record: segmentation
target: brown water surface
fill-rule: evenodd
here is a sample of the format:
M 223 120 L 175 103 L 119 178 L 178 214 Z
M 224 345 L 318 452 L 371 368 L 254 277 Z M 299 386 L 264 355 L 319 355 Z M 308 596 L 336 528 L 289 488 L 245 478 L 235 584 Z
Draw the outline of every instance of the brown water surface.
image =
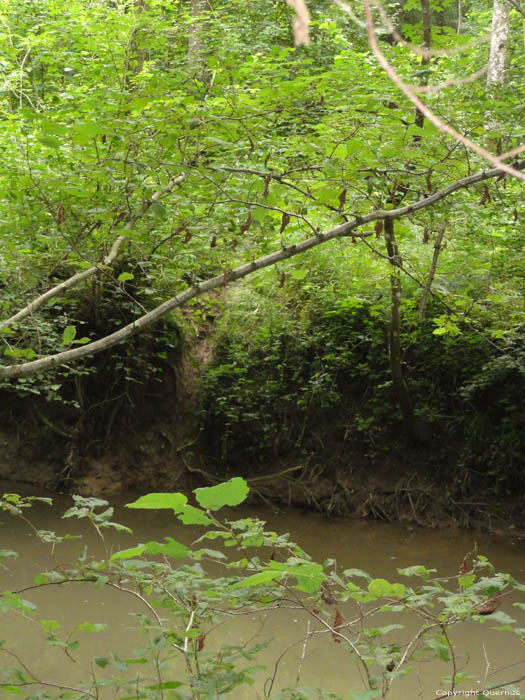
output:
M 232 509 L 227 513 L 231 519 L 257 515 L 278 533 L 290 532 L 292 538 L 317 561 L 322 562 L 329 557 L 337 559 L 339 568 L 361 568 L 375 577 L 411 583 L 397 573 L 397 568 L 420 564 L 437 569 L 440 576 L 455 576 L 465 554 L 475 547 L 493 563 L 498 571 L 509 572 L 519 581 L 525 581 L 524 542 L 478 533 L 467 533 L 449 529 L 440 531 L 409 530 L 384 523 L 346 519 L 326 520 L 320 515 L 292 510 L 277 512 L 265 506 Z M 41 679 L 71 685 L 94 670 L 93 659 L 116 649 L 123 659 L 141 642 L 132 628 L 135 613 L 144 611 L 139 601 L 131 595 L 87 584 L 82 586 L 52 586 L 24 593 L 24 598 L 37 604 L 41 618 L 59 621 L 64 629 L 71 629 L 84 621 L 109 623 L 107 629 L 99 633 L 80 633 L 81 645 L 74 662 L 67 659 L 60 648 L 51 648 L 45 644 L 46 634 L 39 624 L 21 616 L 3 615 L 0 639 L 9 640 L 9 649 L 30 662 L 32 672 Z M 304 647 L 303 642 L 308 626 L 307 616 L 292 609 L 239 617 L 209 634 L 208 649 L 221 642 L 243 644 L 255 636 L 258 641 L 274 640 L 255 662 L 266 664 L 267 670 L 258 672 L 255 687 L 244 686 L 227 696 L 233 700 L 252 700 L 265 697 L 263 689 L 270 690 L 269 678 L 274 678 L 270 697 L 275 697 L 281 688 L 295 685 L 299 666 L 301 686 L 321 687 L 351 699 L 351 690 L 363 689 L 359 669 L 345 645 L 334 643 L 329 634 L 317 634 Z M 98 555 L 103 555 L 106 547 L 123 548 L 150 540 L 161 540 L 167 535 L 186 543 L 190 542 L 203 531 L 182 526 L 168 511 L 132 511 L 121 508 L 125 501 L 117 505 L 115 519 L 133 529 L 133 535 L 109 535 L 105 543 L 81 521 L 60 519 L 62 512 L 71 505 L 71 497 L 54 495 L 54 507 L 36 506 L 31 517 L 39 529 L 83 534 L 82 540 L 62 544 L 57 555 L 62 559 L 77 556 L 85 544 Z M 525 675 L 525 646 L 513 633 L 495 630 L 488 616 L 483 627 L 467 621 L 451 630 L 451 638 L 461 652 L 456 660 L 457 669 L 474 674 L 476 679 L 459 684 L 466 691 L 479 689 L 485 673 L 489 674 L 489 686 Z M 35 574 L 54 564 L 26 523 L 0 512 L 0 547 L 17 550 L 20 559 L 9 563 L 9 570 L 0 571 L 0 590 L 17 589 L 32 585 Z M 388 697 L 393 699 L 444 697 L 447 687 L 439 684 L 445 664 L 421 663 L 410 677 L 394 684 Z M 525 626 L 525 613 L 511 604 L 519 598 L 514 594 L 505 598 L 502 609 Z M 378 615 L 377 626 L 400 621 L 391 614 Z M 406 619 L 405 636 L 416 633 L 415 621 Z M 342 610 L 346 618 L 356 614 L 350 603 Z M 0 666 L 12 663 L 4 652 L 0 657 Z M 15 490 L 11 484 L 1 492 Z

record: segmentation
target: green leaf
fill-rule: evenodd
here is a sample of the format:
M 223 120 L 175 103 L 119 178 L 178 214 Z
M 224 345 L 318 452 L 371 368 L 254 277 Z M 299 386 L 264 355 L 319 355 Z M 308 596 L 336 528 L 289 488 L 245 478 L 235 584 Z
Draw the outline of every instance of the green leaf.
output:
M 47 632 L 51 632 L 60 629 L 61 627 L 60 623 L 56 620 L 48 620 L 42 619 L 41 621 L 41 625 L 43 629 Z
M 204 511 L 190 505 L 186 505 L 180 508 L 177 514 L 177 518 L 187 525 L 207 525 L 212 524 L 213 521 L 208 517 Z
M 22 696 L 25 694 L 17 687 L 12 685 L 2 684 L 0 688 L 6 695 L 10 694 L 13 695 Z
M 79 624 L 76 629 L 79 631 L 94 632 L 98 632 L 104 630 L 108 625 L 104 623 L 97 623 L 85 622 Z
M 63 332 L 62 341 L 61 345 L 66 346 L 70 345 L 76 337 L 76 327 L 72 325 L 67 325 Z
M 139 556 L 145 551 L 146 547 L 145 545 L 138 545 L 138 546 L 119 551 L 115 553 L 110 557 L 110 561 L 125 560 Z
M 181 493 L 151 493 L 141 497 L 135 501 L 126 505 L 126 507 L 136 509 L 172 509 L 177 512 L 187 503 L 187 497 Z
M 147 554 L 154 555 L 160 554 L 176 559 L 180 559 L 186 557 L 190 550 L 184 545 L 176 541 L 170 537 L 166 537 L 167 544 L 151 541 L 145 544 L 145 551 Z
M 127 272 L 123 272 L 118 276 L 117 281 L 122 282 L 134 279 L 134 275 L 131 273 Z
M 37 139 L 44 145 L 56 149 L 60 147 L 61 143 L 59 139 L 49 134 L 41 134 Z
M 109 663 L 109 659 L 102 657 L 96 657 L 94 660 L 97 666 L 101 668 L 105 668 Z
M 224 483 L 211 487 L 199 488 L 194 491 L 198 503 L 204 508 L 211 510 L 218 510 L 224 506 L 234 506 L 243 502 L 248 495 L 249 489 L 245 480 L 240 477 L 235 477 Z
M 239 581 L 232 586 L 233 591 L 240 588 L 251 587 L 266 584 L 282 576 L 284 572 L 277 570 L 271 570 L 267 569 L 252 575 Z
M 379 597 L 384 596 L 388 596 L 392 590 L 392 586 L 387 580 L 380 578 L 371 581 L 368 585 L 368 589 L 371 594 Z

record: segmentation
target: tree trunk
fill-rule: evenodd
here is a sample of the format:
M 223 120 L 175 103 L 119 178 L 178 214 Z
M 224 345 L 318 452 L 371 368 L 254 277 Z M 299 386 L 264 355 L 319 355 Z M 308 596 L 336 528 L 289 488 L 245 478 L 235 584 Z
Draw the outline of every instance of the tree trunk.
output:
M 509 28 L 508 23 L 510 4 L 508 0 L 494 0 L 490 53 L 489 57 L 487 77 L 487 92 L 492 95 L 495 87 L 504 83 L 505 65 L 507 48 L 508 32 Z
M 496 97 L 499 88 L 503 87 L 505 75 L 505 65 L 507 49 L 508 32 L 509 28 L 508 21 L 510 6 L 509 0 L 494 0 L 490 51 L 488 64 L 487 79 L 487 96 L 490 101 Z M 500 125 L 489 108 L 485 115 L 485 128 L 487 132 L 498 132 Z M 494 151 L 498 151 L 499 139 L 497 135 L 488 134 L 485 140 L 486 147 Z
M 143 27 L 137 26 L 132 32 L 129 45 L 125 79 L 126 87 L 130 92 L 134 89 L 133 78 L 139 75 L 143 71 L 145 56 L 145 50 L 141 47 L 140 34 L 144 31 Z M 144 0 L 135 0 L 135 12 L 139 21 L 145 11 L 150 9 Z
M 388 333 L 388 345 L 390 369 L 394 394 L 401 410 L 408 434 L 412 440 L 418 443 L 427 443 L 431 438 L 429 426 L 417 417 L 414 412 L 408 386 L 405 379 L 402 364 L 402 358 L 400 337 L 401 329 L 401 307 L 402 297 L 401 274 L 401 260 L 395 236 L 394 221 L 391 217 L 384 220 L 384 236 L 391 269 L 390 276 L 391 297 L 389 326 Z
M 394 392 L 399 403 L 403 417 L 408 424 L 413 423 L 414 415 L 412 405 L 403 372 L 402 364 L 400 338 L 401 324 L 401 304 L 402 296 L 400 258 L 394 230 L 394 219 L 386 218 L 384 224 L 384 233 L 386 246 L 391 267 L 390 278 L 391 297 L 388 344 L 390 367 Z
M 421 65 L 424 72 L 420 81 L 420 85 L 424 86 L 428 85 L 428 72 L 430 64 L 430 52 L 432 40 L 432 18 L 430 4 L 430 0 L 421 0 L 422 39 L 423 48 L 427 51 L 421 58 Z M 422 129 L 424 122 L 424 114 L 416 107 L 415 124 Z M 418 135 L 415 140 L 421 140 Z
M 188 61 L 191 71 L 198 76 L 204 72 L 205 68 L 206 49 L 205 32 L 205 13 L 210 9 L 208 0 L 191 0 L 190 13 L 191 18 L 188 43 Z

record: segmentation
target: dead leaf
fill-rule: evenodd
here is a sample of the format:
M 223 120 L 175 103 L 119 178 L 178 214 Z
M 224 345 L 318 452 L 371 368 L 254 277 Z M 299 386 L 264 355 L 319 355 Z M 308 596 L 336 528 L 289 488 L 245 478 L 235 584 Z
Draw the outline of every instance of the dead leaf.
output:
M 339 211 L 342 211 L 345 203 L 346 201 L 347 190 L 346 188 L 341 191 L 338 198 L 339 202 Z
M 270 173 L 264 178 L 265 188 L 263 194 L 264 199 L 268 196 L 269 192 L 269 185 L 272 179 L 272 174 Z
M 240 231 L 241 235 L 242 234 L 249 230 L 251 223 L 251 211 L 249 211 L 248 214 L 247 218 L 243 224 L 241 224 Z
M 480 204 L 484 205 L 491 202 L 491 198 L 489 190 L 487 184 L 485 184 L 483 189 L 483 193 L 482 197 L 480 201 Z
M 56 216 L 57 220 L 57 222 L 59 225 L 63 223 L 65 219 L 65 211 L 64 207 L 62 203 L 60 203 L 57 208 Z
M 287 212 L 283 212 L 281 222 L 280 234 L 282 234 L 288 224 L 289 224 L 290 220 L 290 216 Z
M 344 621 L 344 619 L 339 609 L 336 609 L 334 622 L 333 624 L 333 628 L 336 632 L 337 631 Z M 337 643 L 339 643 L 342 641 L 340 637 L 333 633 L 332 632 L 332 636 L 333 640 Z
M 425 177 L 427 186 L 427 191 L 432 194 L 433 189 L 431 179 L 431 177 L 433 170 L 432 168 L 429 168 L 426 173 Z

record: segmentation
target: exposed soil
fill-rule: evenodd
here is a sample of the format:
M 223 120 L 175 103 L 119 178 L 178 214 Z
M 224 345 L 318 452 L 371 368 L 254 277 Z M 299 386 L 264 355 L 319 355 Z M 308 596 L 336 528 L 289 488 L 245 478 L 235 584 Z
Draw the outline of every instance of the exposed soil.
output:
M 196 379 L 200 370 L 211 358 L 210 338 L 202 333 L 186 349 L 174 370 L 173 376 L 166 376 L 134 417 L 132 423 L 116 424 L 108 447 L 95 452 L 88 448 L 88 435 L 69 439 L 41 420 L 43 407 L 36 408 L 28 400 L 10 399 L 3 402 L 0 417 L 0 479 L 52 490 L 107 497 L 123 492 L 188 491 L 195 487 L 219 482 L 235 475 L 202 456 L 206 436 L 199 435 L 195 419 L 197 407 Z M 494 532 L 524 536 L 525 501 L 514 494 L 508 503 L 493 503 L 481 493 L 469 493 L 466 499 L 456 487 L 425 476 L 413 455 L 402 463 L 399 458 L 384 456 L 372 459 L 349 453 L 344 445 L 325 442 L 319 450 L 306 456 L 289 456 L 258 467 L 256 475 L 247 475 L 254 497 L 276 506 L 295 506 L 332 515 L 377 519 L 404 524 L 408 526 L 478 528 Z

